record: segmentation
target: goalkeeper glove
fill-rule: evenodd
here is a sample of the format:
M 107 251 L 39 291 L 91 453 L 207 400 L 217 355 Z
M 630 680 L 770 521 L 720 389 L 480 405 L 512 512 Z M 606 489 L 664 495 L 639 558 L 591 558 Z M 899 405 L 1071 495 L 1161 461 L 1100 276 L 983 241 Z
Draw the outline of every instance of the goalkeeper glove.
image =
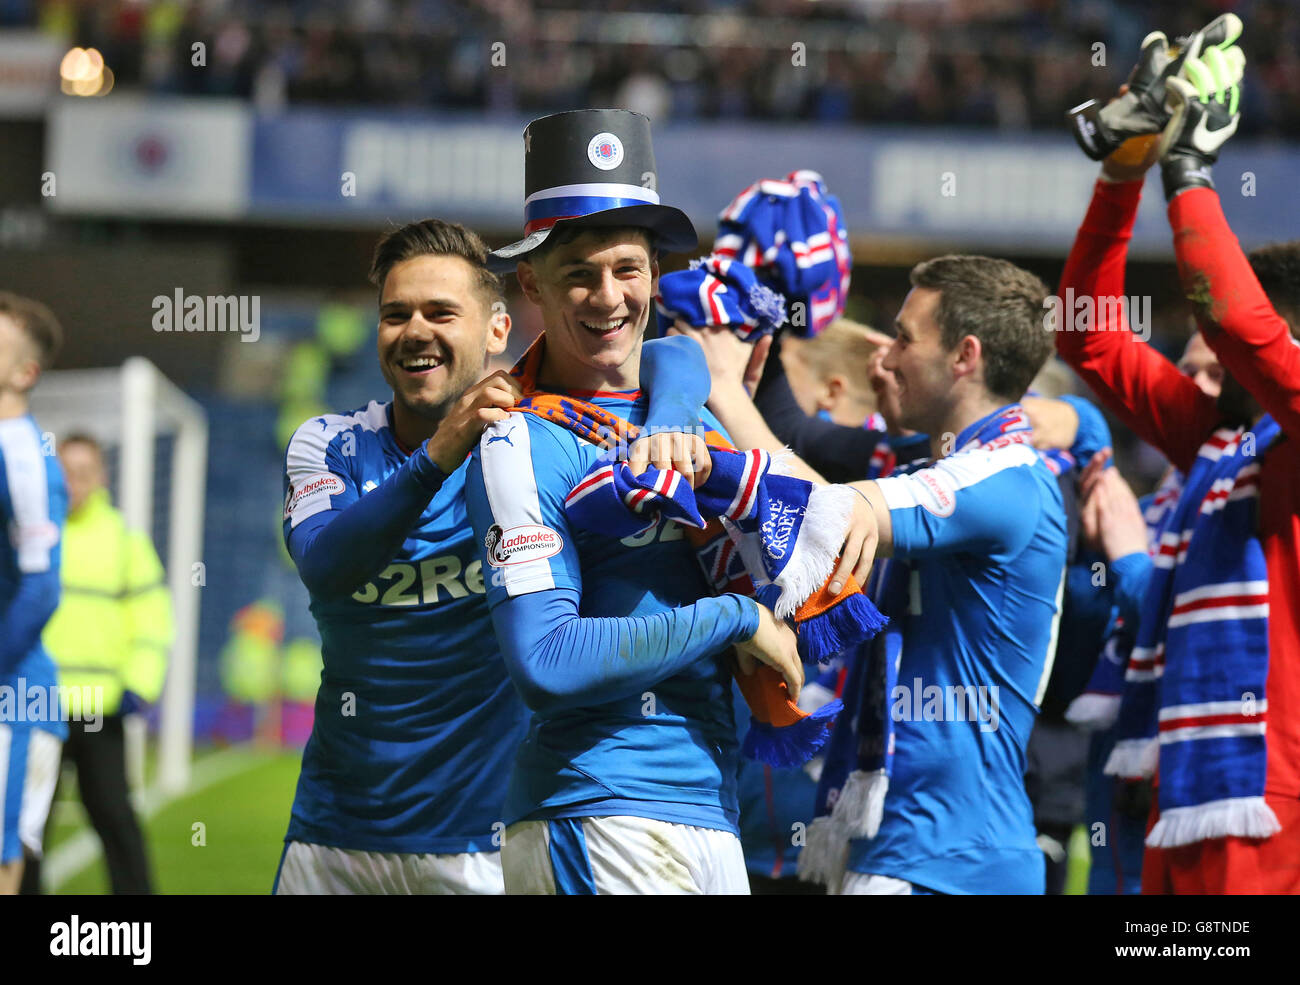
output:
M 1163 132 L 1171 119 L 1165 105 L 1167 80 L 1178 73 L 1187 59 L 1199 57 L 1208 47 L 1226 48 L 1241 35 L 1242 23 L 1238 16 L 1229 13 L 1220 16 L 1198 31 L 1170 47 L 1164 34 L 1156 30 L 1144 38 L 1139 58 L 1128 79 L 1126 92 L 1104 106 L 1092 99 L 1068 111 L 1072 132 L 1085 153 L 1096 161 L 1106 158 L 1130 138 Z
M 1142 43 L 1141 54 L 1128 79 L 1128 91 L 1104 107 L 1094 98 L 1068 111 L 1074 136 L 1085 153 L 1094 160 L 1103 160 L 1131 137 L 1160 132 L 1167 118 L 1164 106 L 1164 83 L 1166 76 L 1176 70 L 1175 57 L 1170 54 L 1167 38 L 1161 31 L 1149 33 Z
M 1181 75 L 1167 80 L 1166 103 L 1171 115 L 1170 124 L 1161 140 L 1161 168 L 1166 200 L 1190 187 L 1214 187 L 1210 172 L 1222 146 L 1236 132 L 1240 117 L 1239 107 L 1240 87 L 1246 57 L 1238 46 L 1232 46 L 1225 51 L 1213 47 L 1205 50 L 1202 58 L 1190 58 L 1185 62 Z

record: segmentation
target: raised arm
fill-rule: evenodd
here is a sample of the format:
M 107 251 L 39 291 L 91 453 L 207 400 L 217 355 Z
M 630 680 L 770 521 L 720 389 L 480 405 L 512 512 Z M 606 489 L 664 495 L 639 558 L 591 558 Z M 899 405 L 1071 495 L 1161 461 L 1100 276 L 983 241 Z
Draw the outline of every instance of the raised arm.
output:
M 1089 209 L 1069 255 L 1061 280 L 1055 336 L 1058 354 L 1081 376 L 1101 401 L 1144 440 L 1161 450 L 1180 468 L 1189 467 L 1199 447 L 1220 422 L 1214 401 L 1203 393 L 1170 362 L 1131 331 L 1121 300 L 1124 293 L 1124 266 L 1141 193 L 1141 181 L 1114 182 L 1098 180 Z
M 290 506 L 285 515 L 287 545 L 307 589 L 322 598 L 347 596 L 381 570 L 396 554 L 446 478 L 445 474 L 430 460 L 423 446 L 415 451 L 399 469 L 363 496 L 359 496 L 350 471 L 330 454 L 328 462 L 318 462 L 310 470 L 294 465 L 302 450 L 289 446 Z M 315 503 L 304 507 L 293 501 L 303 483 L 315 483 L 330 491 Z
M 520 392 L 516 382 L 500 371 L 475 384 L 452 407 L 433 436 L 414 451 L 397 471 L 363 496 L 358 492 L 350 467 L 352 457 L 339 451 L 341 429 L 329 417 L 315 418 L 298 428 L 286 453 L 287 497 L 284 518 L 286 543 L 306 587 L 320 597 L 347 596 L 371 578 L 393 558 L 449 474 L 457 469 L 479 438 L 485 424 L 503 417 Z
M 1223 214 L 1217 193 L 1209 188 L 1193 188 L 1175 196 L 1168 208 L 1181 280 L 1187 295 L 1195 301 L 1197 319 L 1205 338 L 1231 376 L 1244 387 L 1292 438 L 1300 437 L 1300 349 L 1286 321 L 1272 307 Z
M 1287 322 L 1275 311 L 1226 221 L 1213 182 L 1212 167 L 1223 144 L 1235 134 L 1240 115 L 1239 98 L 1245 59 L 1239 47 L 1207 49 L 1201 58 L 1187 60 L 1184 77 L 1169 79 L 1168 101 L 1175 118 L 1161 170 L 1180 276 L 1186 296 L 1192 301 L 1202 333 L 1234 381 L 1244 387 L 1277 422 L 1285 434 L 1300 436 L 1300 349 Z M 1280 193 L 1294 197 L 1293 188 Z
M 890 440 L 884 432 L 860 427 L 850 427 L 805 414 L 796 401 L 780 358 L 768 357 L 760 384 L 753 396 L 753 404 L 777 440 L 787 445 L 811 467 L 832 482 L 845 482 L 860 479 L 868 474 L 874 453 L 883 442 Z M 722 421 L 727 422 L 720 410 L 731 412 L 721 394 L 712 407 Z M 746 395 L 733 389 L 728 396 L 732 405 L 745 399 Z

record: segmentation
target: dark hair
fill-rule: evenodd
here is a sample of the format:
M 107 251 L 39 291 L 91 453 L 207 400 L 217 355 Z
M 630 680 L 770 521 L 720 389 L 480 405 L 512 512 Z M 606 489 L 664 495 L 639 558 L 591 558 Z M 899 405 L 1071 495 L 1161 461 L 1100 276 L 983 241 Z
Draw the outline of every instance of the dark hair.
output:
M 462 258 L 474 267 L 477 285 L 490 310 L 495 303 L 505 301 L 501 279 L 486 266 L 488 250 L 482 239 L 474 232 L 461 224 L 431 218 L 409 223 L 387 231 L 377 242 L 368 278 L 382 294 L 385 280 L 392 268 L 402 262 L 422 256 L 454 256 Z
M 5 291 L 0 291 L 0 315 L 7 315 L 15 321 L 37 350 L 37 361 L 43 371 L 52 365 L 62 346 L 63 332 L 58 320 L 47 306 L 38 301 Z
M 655 234 L 650 228 L 636 226 L 611 226 L 589 225 L 578 223 L 566 223 L 555 228 L 542 244 L 532 250 L 524 259 L 530 263 L 543 259 L 558 246 L 570 244 L 585 233 L 594 233 L 605 239 L 629 233 L 638 233 L 646 238 L 649 255 L 653 260 L 657 252 Z
M 1300 338 L 1300 240 L 1274 244 L 1255 249 L 1248 254 L 1249 263 L 1274 309 L 1288 324 L 1293 335 Z
M 947 255 L 917 264 L 909 274 L 913 286 L 940 291 L 936 315 L 942 347 L 951 352 L 967 334 L 981 340 L 985 387 L 995 396 L 1012 402 L 1021 398 L 1053 350 L 1051 334 L 1044 330 L 1045 301 L 1050 291 L 1038 277 L 1004 260 L 978 256 Z

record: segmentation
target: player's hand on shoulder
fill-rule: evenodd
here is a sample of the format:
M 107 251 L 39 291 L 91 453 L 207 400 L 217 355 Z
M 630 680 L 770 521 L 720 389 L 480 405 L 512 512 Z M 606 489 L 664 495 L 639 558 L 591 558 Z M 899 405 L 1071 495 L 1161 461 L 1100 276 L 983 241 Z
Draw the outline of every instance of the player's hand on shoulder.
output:
M 505 371 L 499 370 L 469 388 L 452 406 L 440 424 L 437 431 L 426 443 L 426 450 L 430 458 L 448 475 L 458 468 L 480 438 L 484 429 L 489 425 L 507 418 L 510 410 L 522 396 L 522 389 L 516 380 Z
M 759 604 L 759 625 L 754 635 L 747 640 L 735 645 L 740 671 L 747 675 L 754 674 L 757 662 L 771 667 L 782 675 L 789 690 L 791 701 L 797 701 L 804 679 L 803 663 L 799 657 L 796 634 L 783 620 L 779 620 L 768 607 Z
M 1068 450 L 1073 446 L 1078 435 L 1080 421 L 1077 410 L 1067 402 L 1062 400 L 1027 396 L 1020 400 L 1033 430 L 1032 443 L 1034 447 L 1043 450 L 1055 449 Z
M 706 483 L 711 471 L 711 459 L 708 448 L 702 437 L 695 433 L 684 431 L 661 431 L 637 439 L 629 449 L 627 463 L 634 476 L 640 476 L 651 464 L 660 470 L 673 469 L 682 474 L 694 489 Z

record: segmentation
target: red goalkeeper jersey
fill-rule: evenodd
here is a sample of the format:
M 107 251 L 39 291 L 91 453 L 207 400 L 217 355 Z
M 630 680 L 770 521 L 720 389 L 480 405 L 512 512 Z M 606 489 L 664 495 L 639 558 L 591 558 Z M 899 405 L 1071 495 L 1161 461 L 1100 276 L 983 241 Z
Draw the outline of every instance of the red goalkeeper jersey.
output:
M 1199 187 L 1177 195 L 1168 207 L 1179 269 L 1186 294 L 1197 302 L 1202 331 L 1228 373 L 1248 390 L 1279 425 L 1282 433 L 1262 458 L 1259 491 L 1259 535 L 1267 563 L 1269 587 L 1269 667 L 1267 681 L 1267 798 L 1294 801 L 1300 797 L 1300 345 L 1293 340 L 1286 322 L 1272 308 L 1223 216 L 1216 192 Z M 1184 471 L 1191 465 L 1200 446 L 1222 422 L 1216 404 L 1164 357 L 1121 324 L 1097 324 L 1092 331 L 1057 331 L 1057 350 L 1115 415 Z M 1120 298 L 1124 292 L 1124 266 L 1142 188 L 1141 182 L 1114 184 L 1099 181 L 1064 270 L 1060 295 Z M 1098 304 L 1096 310 L 1114 317 L 1115 306 Z

